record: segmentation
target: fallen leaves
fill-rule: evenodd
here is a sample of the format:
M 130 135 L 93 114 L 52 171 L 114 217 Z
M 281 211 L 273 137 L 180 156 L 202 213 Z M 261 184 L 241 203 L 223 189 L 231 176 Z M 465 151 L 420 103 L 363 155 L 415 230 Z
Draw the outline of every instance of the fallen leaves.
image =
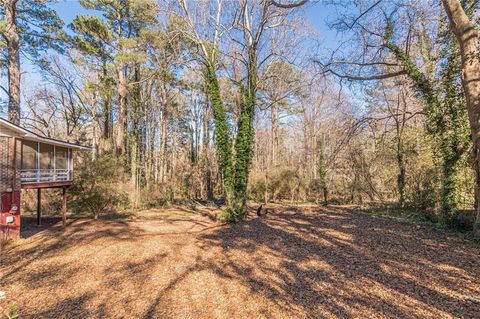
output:
M 125 220 L 77 220 L 63 231 L 53 227 L 26 239 L 2 255 L 0 281 L 7 298 L 0 300 L 0 307 L 5 308 L 12 303 L 18 304 L 21 318 L 311 318 L 450 318 L 461 315 L 465 318 L 478 318 L 480 313 L 480 281 L 479 248 L 465 246 L 454 240 L 445 241 L 442 235 L 395 220 L 388 220 L 341 209 L 318 209 L 274 206 L 275 213 L 233 225 L 218 226 L 205 214 L 199 214 L 189 209 L 152 210 L 139 213 Z

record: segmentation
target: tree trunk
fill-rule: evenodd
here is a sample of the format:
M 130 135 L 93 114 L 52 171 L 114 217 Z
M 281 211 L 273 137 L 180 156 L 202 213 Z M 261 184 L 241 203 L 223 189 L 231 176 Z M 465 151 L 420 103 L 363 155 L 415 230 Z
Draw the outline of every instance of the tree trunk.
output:
M 206 107 L 204 112 L 203 121 L 203 154 L 205 162 L 205 182 L 207 198 L 208 200 L 212 200 L 214 198 L 212 180 L 211 162 L 209 153 L 210 143 L 210 117 L 211 119 L 209 100 L 207 91 L 205 91 L 205 99 Z
M 167 126 L 168 128 L 167 119 L 167 114 L 165 110 L 162 117 L 161 126 L 161 137 L 160 154 L 159 159 L 160 157 L 160 182 L 163 183 L 165 182 L 166 172 L 166 168 L 167 156 L 166 152 L 167 144 Z
M 127 85 L 126 78 L 124 72 L 124 67 L 120 65 L 117 68 L 117 79 L 118 81 L 117 85 L 118 97 L 118 112 L 116 144 L 116 155 L 122 155 L 125 151 L 125 139 L 124 135 L 125 125 L 126 100 L 127 92 Z
M 463 8 L 459 0 L 442 0 L 445 9 L 450 22 L 451 28 L 459 43 L 460 47 L 462 62 L 462 83 L 468 108 L 468 112 L 474 151 L 474 158 L 476 177 L 476 198 L 479 198 L 480 186 L 480 70 L 479 33 L 474 24 L 469 18 Z M 475 235 L 480 238 L 480 203 L 476 202 L 476 206 Z
M 245 217 L 245 209 L 247 198 L 247 190 L 250 166 L 253 153 L 254 132 L 253 121 L 255 112 L 256 78 L 256 73 L 248 75 L 250 76 L 248 87 L 243 89 L 240 117 L 238 123 L 237 136 L 235 146 L 235 173 L 234 185 L 235 207 L 236 219 L 241 220 Z M 255 70 L 249 70 L 249 74 L 257 71 Z
M 6 40 L 8 59 L 8 91 L 9 96 L 8 113 L 9 121 L 18 125 L 20 122 L 20 82 L 21 78 L 20 65 L 20 38 L 16 20 L 16 13 L 17 0 L 7 0 L 4 2 L 6 31 L 3 33 Z
M 142 141 L 141 136 L 142 128 L 141 119 L 143 119 L 142 115 L 141 94 L 139 82 L 141 77 L 139 64 L 137 63 L 134 67 L 134 81 L 135 83 L 132 90 L 130 106 L 131 105 L 131 123 L 133 127 L 130 132 L 130 137 L 128 140 L 130 145 L 131 161 L 131 179 L 134 184 L 136 192 L 135 197 L 135 207 L 138 207 L 138 205 L 140 194 L 140 180 L 141 176 L 140 172 L 142 165 L 141 161 L 142 155 Z
M 399 207 L 403 207 L 405 203 L 405 191 L 406 177 L 406 173 L 403 144 L 400 136 L 397 136 L 397 163 L 399 171 L 397 177 L 397 183 L 399 194 Z
M 324 203 L 326 206 L 328 203 L 328 191 L 327 160 L 325 146 L 325 140 L 324 136 L 322 136 L 317 138 L 315 148 L 316 152 L 315 153 L 318 157 L 318 161 L 317 165 L 318 169 L 312 171 L 315 173 L 314 178 L 317 178 L 317 173 L 320 180 L 320 184 L 323 191 Z
M 100 139 L 100 152 L 103 153 L 108 152 L 112 150 L 112 143 L 111 139 L 112 135 L 111 131 L 112 125 L 112 114 L 110 85 L 108 85 L 108 72 L 106 64 L 106 61 L 103 61 L 102 70 L 103 71 L 101 83 L 101 91 L 103 106 L 103 126 L 102 135 Z
M 167 146 L 167 140 L 168 118 L 168 93 L 166 88 L 164 84 L 162 84 L 161 87 L 162 112 L 161 127 L 161 134 L 160 157 L 160 182 L 163 183 L 165 182 L 166 172 L 167 154 L 166 150 Z
M 264 202 L 267 204 L 269 201 L 269 192 L 268 194 L 269 188 L 268 171 L 267 167 L 265 170 L 264 181 L 264 185 L 265 189 L 264 190 Z
M 232 205 L 233 199 L 233 179 L 232 142 L 230 136 L 230 130 L 228 122 L 227 113 L 220 94 L 220 88 L 213 63 L 205 69 L 205 76 L 206 86 L 211 103 L 213 117 L 215 124 L 215 138 L 219 165 L 223 183 L 223 186 L 228 207 Z
M 271 133 L 272 137 L 271 150 L 271 163 L 273 168 L 276 168 L 277 164 L 278 144 L 278 110 L 276 105 L 275 104 L 271 106 Z
M 92 131 L 92 142 L 93 146 L 92 151 L 92 160 L 96 160 L 98 156 L 99 150 L 98 126 L 98 117 L 99 119 L 97 108 L 97 104 L 94 102 L 92 105 L 92 116 L 93 120 Z M 96 93 L 95 91 L 94 99 L 96 99 Z
M 153 114 L 150 114 L 150 128 L 148 146 L 148 179 L 147 181 L 150 186 L 151 182 L 155 181 L 155 158 L 154 154 L 155 150 L 155 141 L 158 123 L 157 116 Z
M 328 204 L 328 187 L 324 186 L 326 187 L 323 187 L 323 193 L 324 201 L 324 205 L 327 206 Z
M 250 165 L 253 157 L 254 125 L 256 98 L 257 89 L 258 65 L 257 49 L 253 43 L 250 43 L 248 49 L 248 64 L 247 87 L 241 86 L 242 100 L 237 129 L 237 136 L 235 144 L 234 194 L 235 198 L 235 219 L 241 220 L 245 217 L 246 211 L 247 193 Z
M 444 154 L 443 172 L 443 176 L 442 203 L 442 211 L 441 211 L 443 223 L 451 227 L 455 226 L 455 222 L 458 211 L 458 206 L 456 196 L 456 185 L 455 166 L 459 159 L 457 156 L 457 158 Z

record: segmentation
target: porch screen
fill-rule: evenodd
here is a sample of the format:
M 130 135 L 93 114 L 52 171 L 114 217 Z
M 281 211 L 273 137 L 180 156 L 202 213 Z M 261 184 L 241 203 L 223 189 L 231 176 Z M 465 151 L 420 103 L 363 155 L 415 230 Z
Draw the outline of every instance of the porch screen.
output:
M 24 169 L 37 169 L 38 162 L 37 159 L 37 145 L 39 145 L 35 142 L 29 141 L 22 141 L 22 147 L 21 168 Z
M 7 188 L 11 186 L 12 175 L 10 155 L 10 146 L 9 148 L 10 143 L 9 138 L 5 137 L 0 137 L 0 192 L 6 191 Z
M 54 167 L 54 147 L 53 145 L 45 144 L 40 144 L 40 169 L 53 169 Z
M 56 165 L 55 168 L 58 169 L 68 169 L 68 150 L 67 148 L 59 147 L 57 146 L 55 150 Z

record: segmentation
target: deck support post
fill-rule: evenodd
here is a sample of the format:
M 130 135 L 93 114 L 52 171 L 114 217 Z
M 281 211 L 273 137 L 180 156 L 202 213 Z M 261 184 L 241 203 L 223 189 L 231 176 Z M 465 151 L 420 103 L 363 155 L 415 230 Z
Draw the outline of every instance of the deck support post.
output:
M 41 224 L 41 188 L 38 188 L 37 191 L 37 226 L 40 226 Z
M 67 201 L 67 197 L 66 193 L 67 187 L 63 186 L 65 187 L 62 187 L 62 207 L 61 211 L 62 217 L 62 224 L 64 228 L 66 225 L 66 219 Z

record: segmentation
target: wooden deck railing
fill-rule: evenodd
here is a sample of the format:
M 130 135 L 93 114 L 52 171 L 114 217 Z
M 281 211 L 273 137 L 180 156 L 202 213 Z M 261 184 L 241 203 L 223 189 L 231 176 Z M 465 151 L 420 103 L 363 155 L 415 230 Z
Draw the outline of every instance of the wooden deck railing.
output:
M 64 169 L 21 169 L 20 172 L 21 183 L 24 184 L 42 183 L 57 182 L 64 182 L 73 180 L 73 174 L 72 170 Z

